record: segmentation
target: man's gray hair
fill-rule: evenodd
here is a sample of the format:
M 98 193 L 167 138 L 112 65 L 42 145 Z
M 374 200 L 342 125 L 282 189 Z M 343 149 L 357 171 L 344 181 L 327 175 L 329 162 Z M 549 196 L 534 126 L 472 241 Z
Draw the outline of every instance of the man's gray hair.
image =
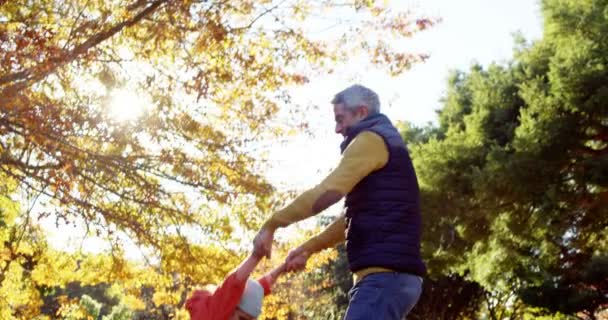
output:
M 348 109 L 353 110 L 360 106 L 364 106 L 367 107 L 369 114 L 372 115 L 380 112 L 380 103 L 378 95 L 372 90 L 368 88 L 361 85 L 356 84 L 351 86 L 336 94 L 332 100 L 331 103 L 335 105 L 340 104 L 344 105 Z

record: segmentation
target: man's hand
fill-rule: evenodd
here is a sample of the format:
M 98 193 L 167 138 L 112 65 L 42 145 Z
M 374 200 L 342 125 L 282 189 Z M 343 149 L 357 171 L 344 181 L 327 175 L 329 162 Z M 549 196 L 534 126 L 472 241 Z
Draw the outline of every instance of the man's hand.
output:
M 269 259 L 271 258 L 272 244 L 273 243 L 274 231 L 266 228 L 262 228 L 258 233 L 254 239 L 254 247 L 253 252 L 265 256 Z
M 291 250 L 288 255 L 285 261 L 286 267 L 288 272 L 296 271 L 300 271 L 304 269 L 306 265 L 307 261 L 310 256 L 310 252 L 306 251 L 303 247 L 298 247 L 298 248 Z

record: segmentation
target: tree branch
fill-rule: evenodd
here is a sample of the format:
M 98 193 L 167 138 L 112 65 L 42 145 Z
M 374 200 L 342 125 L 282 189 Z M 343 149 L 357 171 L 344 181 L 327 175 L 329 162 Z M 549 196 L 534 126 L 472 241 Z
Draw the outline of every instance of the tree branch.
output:
M 50 74 L 54 72 L 58 68 L 72 62 L 92 48 L 98 45 L 121 31 L 125 28 L 133 26 L 155 11 L 163 4 L 169 0 L 157 0 L 132 18 L 117 24 L 107 30 L 96 34 L 82 43 L 60 58 L 52 58 L 51 66 L 45 66 L 46 62 L 41 63 L 26 70 L 0 77 L 0 85 L 4 85 L 20 79 L 24 80 L 6 88 L 0 93 L 0 96 L 5 97 L 14 95 L 17 92 L 30 85 L 43 79 Z M 1 99 L 0 105 L 5 103 L 5 99 Z

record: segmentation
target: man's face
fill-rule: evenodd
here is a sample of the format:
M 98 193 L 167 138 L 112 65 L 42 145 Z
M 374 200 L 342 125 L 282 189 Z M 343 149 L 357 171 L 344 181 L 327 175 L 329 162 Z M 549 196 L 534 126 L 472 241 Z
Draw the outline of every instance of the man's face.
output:
M 255 320 L 256 318 L 244 312 L 238 308 L 233 312 L 233 313 L 229 320 Z
M 368 115 L 368 109 L 364 106 L 360 106 L 353 110 L 348 109 L 342 104 L 335 104 L 334 107 L 335 122 L 336 122 L 335 132 L 344 136 L 346 136 L 348 129 L 358 123 Z

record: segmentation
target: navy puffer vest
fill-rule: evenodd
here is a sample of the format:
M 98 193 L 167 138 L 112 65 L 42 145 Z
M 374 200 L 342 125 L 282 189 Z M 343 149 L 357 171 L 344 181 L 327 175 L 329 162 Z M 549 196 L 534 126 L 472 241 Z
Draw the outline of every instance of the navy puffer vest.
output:
M 370 267 L 381 267 L 422 276 L 427 272 L 420 254 L 421 220 L 418 184 L 414 168 L 405 144 L 398 131 L 384 114 L 376 114 L 365 119 L 349 129 L 347 136 L 341 145 L 342 153 L 358 134 L 364 131 L 371 131 L 382 137 L 389 151 L 388 163 L 382 168 L 373 172 L 358 183 L 346 197 L 345 201 L 347 230 L 346 235 L 346 248 L 350 270 L 354 272 Z

